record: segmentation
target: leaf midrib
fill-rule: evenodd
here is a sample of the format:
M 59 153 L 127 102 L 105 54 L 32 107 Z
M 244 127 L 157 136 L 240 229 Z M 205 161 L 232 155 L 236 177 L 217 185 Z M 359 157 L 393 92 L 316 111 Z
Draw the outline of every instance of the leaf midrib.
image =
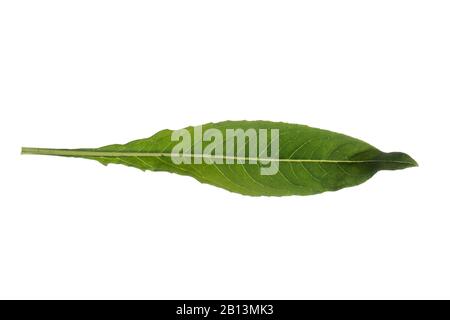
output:
M 23 147 L 21 153 L 24 154 L 47 155 L 81 157 L 192 157 L 212 159 L 233 160 L 272 162 L 301 163 L 386 163 L 413 164 L 407 161 L 389 160 L 376 159 L 368 160 L 340 160 L 318 159 L 289 159 L 281 158 L 282 159 L 271 158 L 227 156 L 215 156 L 199 154 L 182 154 L 158 152 L 140 152 L 108 151 L 86 150 L 55 149 L 43 148 L 37 148 Z

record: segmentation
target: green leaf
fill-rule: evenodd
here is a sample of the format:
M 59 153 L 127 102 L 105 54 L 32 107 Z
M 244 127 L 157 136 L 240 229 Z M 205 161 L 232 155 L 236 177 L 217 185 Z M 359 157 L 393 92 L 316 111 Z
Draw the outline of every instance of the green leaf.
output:
M 207 183 L 227 190 L 245 195 L 262 196 L 310 195 L 357 185 L 367 180 L 380 170 L 394 170 L 417 166 L 416 162 L 407 154 L 398 152 L 385 153 L 362 141 L 345 135 L 302 125 L 263 121 L 228 121 L 217 123 L 211 123 L 198 127 L 189 127 L 185 129 L 192 137 L 182 150 L 184 154 L 178 153 L 181 139 L 172 141 L 173 130 L 162 130 L 149 138 L 137 140 L 122 145 L 116 144 L 94 149 L 60 149 L 22 148 L 22 154 L 35 154 L 85 158 L 96 160 L 106 165 L 112 163 L 125 165 L 145 170 L 170 172 L 193 177 L 203 183 Z M 251 146 L 248 136 L 242 149 L 238 150 L 239 142 L 235 137 L 227 137 L 227 130 L 241 129 L 245 131 L 256 130 L 259 141 L 267 141 L 265 148 L 259 148 L 255 158 L 250 155 Z M 216 137 L 206 142 L 202 134 L 213 128 L 224 137 L 222 141 Z M 273 146 L 277 143 L 275 130 L 278 130 L 279 152 L 278 157 L 273 157 L 277 150 Z M 213 142 L 223 147 L 224 154 L 219 153 L 219 149 L 210 148 Z M 263 168 L 277 169 L 274 174 L 262 174 Z M 264 129 L 268 132 L 267 137 L 260 135 Z M 239 151 L 244 152 L 244 156 L 239 156 Z M 231 141 L 235 142 L 231 149 Z

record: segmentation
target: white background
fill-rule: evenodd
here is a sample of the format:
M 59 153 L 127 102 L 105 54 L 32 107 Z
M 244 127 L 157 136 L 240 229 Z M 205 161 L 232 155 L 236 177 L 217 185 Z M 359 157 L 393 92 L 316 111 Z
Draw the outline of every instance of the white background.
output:
M 0 195 L 0 298 L 236 298 L 308 298 L 450 298 L 450 241 L 448 117 L 450 102 L 450 2 L 441 1 L 2 1 L 0 5 L 0 122 L 1 138 Z M 118 165 L 104 166 L 90 160 L 20 155 L 20 146 L 76 148 L 99 146 L 147 137 L 161 129 L 174 129 L 215 121 L 243 119 L 285 121 L 328 129 L 358 137 L 386 151 L 406 151 L 418 161 L 421 167 L 393 172 L 381 172 L 361 186 L 309 197 L 254 198 L 234 194 L 174 174 L 145 172 Z

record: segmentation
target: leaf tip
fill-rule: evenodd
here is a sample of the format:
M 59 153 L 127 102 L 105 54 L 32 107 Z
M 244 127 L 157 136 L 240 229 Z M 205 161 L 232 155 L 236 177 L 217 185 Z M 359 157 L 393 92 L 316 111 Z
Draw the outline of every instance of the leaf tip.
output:
M 419 165 L 417 161 L 407 154 L 405 153 L 401 153 L 404 162 L 405 161 L 407 163 L 407 167 L 418 167 Z
M 417 161 L 412 158 L 411 157 L 412 163 L 411 167 L 419 167 L 419 165 Z
M 416 160 L 415 161 L 412 157 L 405 153 L 401 152 L 393 152 L 389 153 L 384 153 L 382 158 L 387 162 L 383 163 L 382 169 L 388 170 L 392 170 L 403 169 L 413 167 L 417 167 L 419 166 Z

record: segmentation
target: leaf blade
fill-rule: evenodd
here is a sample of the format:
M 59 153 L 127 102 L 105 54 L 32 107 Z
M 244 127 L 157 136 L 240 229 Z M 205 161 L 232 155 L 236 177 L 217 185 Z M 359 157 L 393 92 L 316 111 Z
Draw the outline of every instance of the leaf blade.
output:
M 219 123 L 209 123 L 203 126 L 203 130 L 216 129 L 225 135 L 227 129 L 278 129 L 280 133 L 280 147 L 278 159 L 256 157 L 256 161 L 278 161 L 278 173 L 273 176 L 265 176 L 257 173 L 261 168 L 261 163 L 248 164 L 252 157 L 246 155 L 243 159 L 233 155 L 233 160 L 244 160 L 244 164 L 175 164 L 170 160 L 174 155 L 171 151 L 178 142 L 170 139 L 173 130 L 163 130 L 149 138 L 136 140 L 122 145 L 115 144 L 93 149 L 57 149 L 23 148 L 22 153 L 86 158 L 96 160 L 103 164 L 116 163 L 138 168 L 142 170 L 165 171 L 191 176 L 203 183 L 207 183 L 234 192 L 247 195 L 260 196 L 308 195 L 329 191 L 333 191 L 363 183 L 380 170 L 398 170 L 418 165 L 409 155 L 397 152 L 385 153 L 362 141 L 342 134 L 301 125 L 263 121 L 226 121 Z M 190 148 L 194 151 L 196 143 L 202 143 L 202 150 L 205 145 L 204 141 L 192 141 Z M 191 152 L 189 157 L 204 157 L 204 155 Z M 184 128 L 194 135 L 194 127 Z M 222 160 L 228 159 L 226 154 Z

